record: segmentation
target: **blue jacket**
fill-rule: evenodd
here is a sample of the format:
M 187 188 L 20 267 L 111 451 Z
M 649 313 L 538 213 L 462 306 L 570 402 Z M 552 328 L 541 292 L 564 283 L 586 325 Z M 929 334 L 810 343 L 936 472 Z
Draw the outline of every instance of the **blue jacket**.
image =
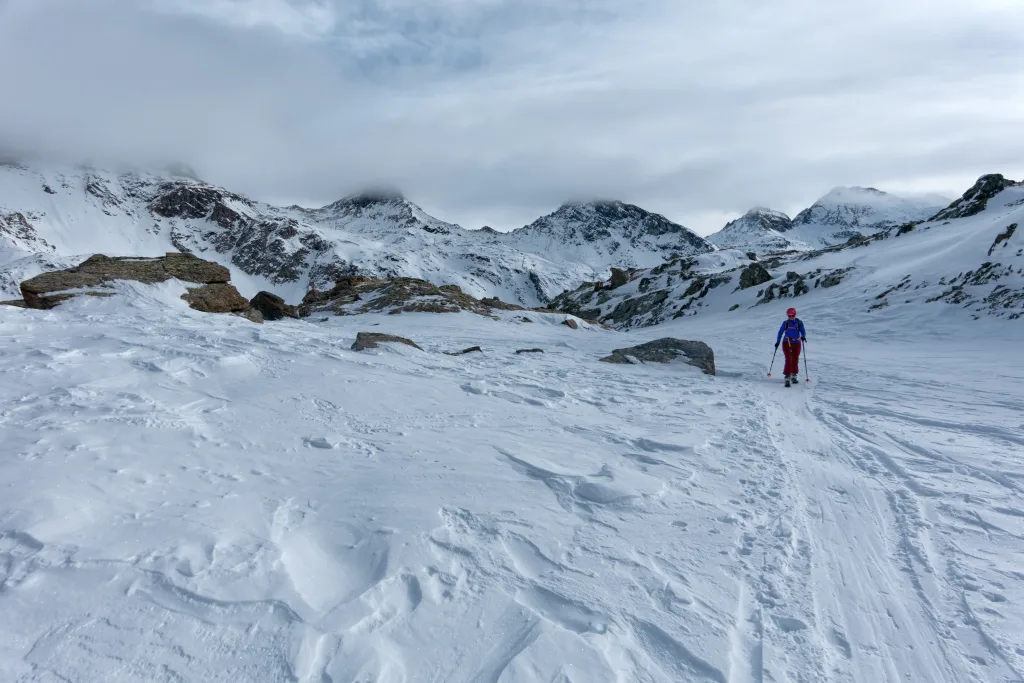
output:
M 791 321 L 787 318 L 782 324 L 779 330 L 776 343 L 777 344 L 781 341 L 784 334 L 791 343 L 806 337 L 805 327 L 799 318 L 795 318 Z

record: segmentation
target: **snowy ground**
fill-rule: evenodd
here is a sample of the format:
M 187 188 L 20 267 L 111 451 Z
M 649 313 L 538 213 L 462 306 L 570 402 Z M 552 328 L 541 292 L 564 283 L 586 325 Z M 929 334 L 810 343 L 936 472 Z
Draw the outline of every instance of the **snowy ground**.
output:
M 1017 322 L 983 320 L 962 325 L 963 311 L 935 306 L 911 328 L 841 319 L 834 310 L 801 310 L 809 329 L 811 383 L 790 390 L 764 377 L 783 303 L 742 316 L 713 314 L 633 333 L 567 329 L 554 318 L 525 325 L 464 314 L 371 316 L 256 324 L 189 311 L 169 284 L 124 298 L 82 299 L 50 312 L 0 309 L 0 681 L 44 683 L 63 681 L 394 683 L 398 682 L 523 683 L 826 681 L 1024 681 L 1024 365 Z M 707 340 L 715 348 L 720 374 L 709 378 L 686 366 L 618 366 L 596 362 L 608 351 L 662 336 Z M 358 354 L 347 349 L 360 330 L 407 334 L 427 350 L 396 346 Z M 480 344 L 485 353 L 451 357 L 439 352 Z M 547 353 L 515 355 L 515 349 L 537 346 Z

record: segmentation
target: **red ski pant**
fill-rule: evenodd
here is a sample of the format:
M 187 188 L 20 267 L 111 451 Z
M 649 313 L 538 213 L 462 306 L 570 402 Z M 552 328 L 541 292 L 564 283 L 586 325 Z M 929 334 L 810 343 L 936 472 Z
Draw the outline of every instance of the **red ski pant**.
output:
M 802 346 L 800 341 L 791 342 L 788 338 L 784 338 L 782 345 L 785 357 L 784 375 L 799 374 L 799 357 L 801 352 Z

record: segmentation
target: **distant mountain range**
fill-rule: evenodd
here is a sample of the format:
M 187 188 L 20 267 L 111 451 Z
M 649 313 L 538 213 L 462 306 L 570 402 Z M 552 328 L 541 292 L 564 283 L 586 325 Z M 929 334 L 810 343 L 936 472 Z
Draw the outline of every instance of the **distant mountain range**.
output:
M 271 290 L 295 304 L 310 287 L 329 288 L 336 278 L 348 274 L 419 277 L 439 285 L 454 284 L 475 297 L 493 297 L 530 306 L 541 305 L 582 282 L 606 279 L 611 268 L 652 268 L 665 261 L 727 249 L 765 253 L 816 248 L 930 216 L 950 204 L 942 197 L 908 200 L 868 188 L 836 188 L 791 220 L 785 214 L 765 208 L 754 209 L 706 239 L 661 215 L 621 201 L 567 202 L 550 214 L 508 234 L 489 229 L 471 230 L 434 218 L 393 189 L 357 193 L 320 208 L 277 207 L 199 180 L 188 169 L 174 169 L 161 174 L 138 172 L 119 173 L 86 167 L 52 169 L 0 164 L 0 288 L 13 296 L 19 281 L 44 270 L 68 266 L 92 254 L 153 256 L 172 250 L 188 251 L 230 267 L 239 289 L 249 296 L 260 290 Z
M 785 213 L 763 208 L 755 208 L 707 238 L 721 248 L 747 249 L 762 254 L 782 251 L 815 249 L 842 243 L 855 236 L 867 236 L 909 222 L 926 220 L 950 204 L 950 199 L 937 195 L 926 195 L 922 197 L 901 197 L 872 188 L 852 187 L 836 187 L 791 220 Z
M 67 266 L 88 254 L 127 255 L 158 255 L 172 249 L 191 252 L 231 268 L 240 290 L 250 295 L 264 288 L 296 303 L 311 286 L 328 289 L 335 278 L 345 274 L 418 277 L 436 284 L 454 284 L 475 297 L 497 296 L 507 301 L 537 306 L 584 280 L 605 278 L 611 266 L 652 266 L 670 256 L 711 252 L 716 247 L 690 230 L 661 216 L 622 202 L 569 203 L 531 225 L 510 233 L 466 229 L 434 218 L 395 191 L 358 193 L 318 209 L 271 206 L 182 174 L 115 173 L 87 168 L 44 170 L 8 165 L 0 167 L 0 283 L 9 294 L 16 292 L 16 281 L 52 265 Z
M 827 309 L 874 314 L 883 310 L 896 314 L 908 330 L 917 318 L 943 314 L 943 304 L 966 310 L 975 320 L 983 315 L 1016 320 L 1024 319 L 1024 190 L 1024 185 L 995 174 L 982 177 L 959 199 L 925 219 L 912 219 L 931 210 L 926 204 L 923 209 L 868 192 L 854 191 L 858 202 L 847 202 L 847 192 L 834 191 L 805 213 L 800 224 L 790 228 L 786 215 L 757 208 L 713 236 L 719 240 L 755 240 L 775 253 L 760 258 L 734 249 L 673 259 L 653 268 L 633 269 L 614 279 L 584 284 L 550 303 L 553 308 L 623 329 L 652 326 L 674 319 L 701 314 L 739 315 L 761 306 L 778 314 L 788 306 L 804 307 L 814 300 Z M 846 241 L 816 249 L 787 250 L 795 244 L 788 235 L 819 226 Z M 869 235 L 842 226 L 855 216 L 864 233 L 882 224 L 890 226 Z M 852 210 L 866 199 L 887 211 Z

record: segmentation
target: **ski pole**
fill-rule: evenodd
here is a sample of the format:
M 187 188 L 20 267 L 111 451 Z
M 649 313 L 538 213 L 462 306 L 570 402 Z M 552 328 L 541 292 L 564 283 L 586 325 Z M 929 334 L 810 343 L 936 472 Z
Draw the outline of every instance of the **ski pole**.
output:
M 806 346 L 807 343 L 805 339 L 803 342 L 804 352 L 806 382 L 810 382 L 809 372 L 808 365 Z
M 771 370 L 773 366 L 776 355 L 777 354 L 778 346 L 776 346 L 773 355 L 771 363 L 768 374 L 768 377 L 771 377 Z

